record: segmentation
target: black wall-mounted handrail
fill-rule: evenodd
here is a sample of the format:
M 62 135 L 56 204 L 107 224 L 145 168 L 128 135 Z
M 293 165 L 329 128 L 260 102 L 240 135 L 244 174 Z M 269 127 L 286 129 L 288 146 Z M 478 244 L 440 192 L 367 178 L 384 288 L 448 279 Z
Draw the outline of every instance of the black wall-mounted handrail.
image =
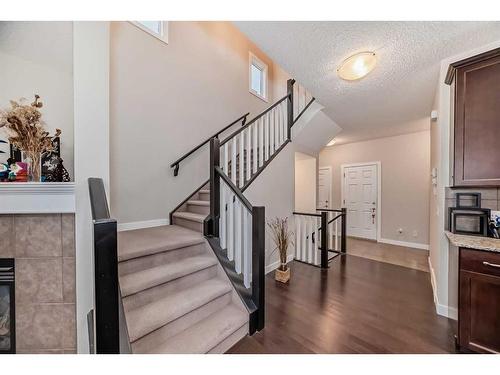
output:
M 218 138 L 219 135 L 231 127 L 239 122 L 242 122 L 242 126 L 244 126 L 247 118 L 250 113 L 248 112 L 226 126 L 210 137 L 186 153 L 181 157 L 175 161 L 169 166 L 174 169 L 174 176 L 177 176 L 179 170 L 181 160 L 182 161 L 189 156 L 206 144 L 214 137 Z
M 120 354 L 120 325 L 119 310 L 120 298 L 118 284 L 117 230 L 117 221 L 110 217 L 109 208 L 104 187 L 103 180 L 99 178 L 89 178 L 88 182 L 93 224 L 94 258 L 95 318 L 95 353 L 100 354 Z

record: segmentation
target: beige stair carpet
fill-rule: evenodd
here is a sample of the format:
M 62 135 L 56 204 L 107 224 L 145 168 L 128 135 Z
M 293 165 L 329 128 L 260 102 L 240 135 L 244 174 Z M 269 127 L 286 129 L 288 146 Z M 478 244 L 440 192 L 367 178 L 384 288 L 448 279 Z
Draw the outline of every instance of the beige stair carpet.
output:
M 127 328 L 133 353 L 223 353 L 248 333 L 248 313 L 202 234 L 204 220 L 209 212 L 210 190 L 203 188 L 187 201 L 173 216 L 173 225 L 119 232 L 118 239 L 119 278 Z

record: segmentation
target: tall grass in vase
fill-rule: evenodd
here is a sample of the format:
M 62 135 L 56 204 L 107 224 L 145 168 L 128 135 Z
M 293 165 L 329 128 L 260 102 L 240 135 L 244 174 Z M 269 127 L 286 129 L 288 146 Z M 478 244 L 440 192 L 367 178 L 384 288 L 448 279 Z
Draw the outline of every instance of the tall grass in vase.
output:
M 268 225 L 271 230 L 272 236 L 273 241 L 276 247 L 273 252 L 278 251 L 279 255 L 280 265 L 276 270 L 275 275 L 276 280 L 284 283 L 288 282 L 290 278 L 290 270 L 287 264 L 287 256 L 288 248 L 293 242 L 293 232 L 289 230 L 288 225 L 288 218 L 276 218 L 269 221 Z

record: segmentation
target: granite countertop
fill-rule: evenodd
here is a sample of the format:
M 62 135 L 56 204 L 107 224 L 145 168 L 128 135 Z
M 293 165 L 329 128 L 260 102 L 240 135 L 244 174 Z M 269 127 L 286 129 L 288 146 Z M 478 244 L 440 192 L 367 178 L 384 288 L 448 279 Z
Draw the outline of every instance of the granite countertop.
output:
M 489 237 L 485 237 L 465 235 L 455 234 L 445 230 L 445 233 L 452 245 L 459 247 L 476 249 L 481 250 L 496 252 L 500 252 L 500 239 L 497 239 Z

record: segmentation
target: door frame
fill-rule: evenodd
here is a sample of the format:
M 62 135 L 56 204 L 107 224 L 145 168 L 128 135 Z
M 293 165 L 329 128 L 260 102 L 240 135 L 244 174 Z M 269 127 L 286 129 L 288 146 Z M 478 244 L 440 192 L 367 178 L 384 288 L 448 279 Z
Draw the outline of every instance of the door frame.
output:
M 320 170 L 325 169 L 329 170 L 330 178 L 330 188 L 328 193 L 329 203 L 329 208 L 333 208 L 332 203 L 333 205 L 333 174 L 332 167 L 330 166 L 320 166 L 322 167 L 318 167 L 317 182 L 317 195 L 316 208 L 318 208 L 319 194 L 319 174 Z
M 379 242 L 381 238 L 381 225 L 382 227 L 381 217 L 382 197 L 382 186 L 381 182 L 382 178 L 381 167 L 381 161 L 374 161 L 372 162 L 365 162 L 357 163 L 341 164 L 341 206 L 345 208 L 344 199 L 345 173 L 345 168 L 353 167 L 368 166 L 375 165 L 377 174 L 377 186 L 376 219 L 376 241 Z

